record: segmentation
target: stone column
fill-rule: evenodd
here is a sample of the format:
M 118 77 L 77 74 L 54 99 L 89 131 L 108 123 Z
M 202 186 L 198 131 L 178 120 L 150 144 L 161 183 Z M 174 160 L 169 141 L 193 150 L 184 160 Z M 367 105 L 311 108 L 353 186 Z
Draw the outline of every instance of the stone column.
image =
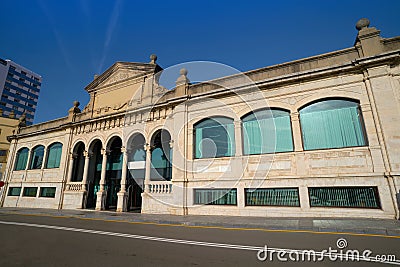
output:
M 44 150 L 43 160 L 42 161 L 41 170 L 45 169 L 45 167 L 47 159 L 46 160 L 48 152 L 48 148 L 47 146 Z
M 102 155 L 102 165 L 101 174 L 100 187 L 100 191 L 104 191 L 105 189 L 106 176 L 107 160 L 109 152 L 103 149 L 101 153 Z
M 300 126 L 299 113 L 297 112 L 293 112 L 290 114 L 291 120 L 292 131 L 294 146 L 294 151 L 303 151 L 302 138 L 301 130 Z
M 145 189 L 145 193 L 149 193 L 150 192 L 149 188 L 150 184 L 150 180 L 151 164 L 151 146 L 148 144 L 146 144 L 144 149 L 146 150 L 146 158 L 145 175 L 144 185 Z
M 97 192 L 96 206 L 96 210 L 105 210 L 106 206 L 106 201 L 107 193 L 105 190 L 106 174 L 106 170 L 108 151 L 104 149 L 102 151 L 102 157 L 103 155 L 102 162 L 101 178 L 100 183 L 100 188 L 99 192 Z
M 69 184 L 72 180 L 73 170 L 74 160 L 76 155 L 72 153 L 70 153 L 69 166 L 67 180 L 68 178 L 68 182 Z
M 85 157 L 84 164 L 83 176 L 82 183 L 82 190 L 85 191 L 86 191 L 87 180 L 88 176 L 89 168 L 90 155 L 89 152 L 85 151 L 84 154 L 84 159 Z
M 128 153 L 127 149 L 124 147 L 120 149 L 123 154 L 122 170 L 121 175 L 121 187 L 120 192 L 117 193 L 118 198 L 117 205 L 117 212 L 124 212 L 128 210 L 128 192 L 126 192 L 126 188 L 127 170 Z
M 242 142 L 243 144 L 242 137 L 242 123 L 240 119 L 234 121 L 234 131 L 235 137 L 234 135 L 235 147 L 235 156 L 238 157 L 243 155 L 243 149 Z

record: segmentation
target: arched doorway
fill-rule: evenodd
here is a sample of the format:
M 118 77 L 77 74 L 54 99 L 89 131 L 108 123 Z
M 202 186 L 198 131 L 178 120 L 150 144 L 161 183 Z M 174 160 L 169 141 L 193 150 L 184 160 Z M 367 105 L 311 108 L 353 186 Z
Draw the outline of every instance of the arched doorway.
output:
M 97 193 L 100 189 L 101 172 L 102 166 L 102 156 L 101 152 L 102 148 L 102 144 L 100 140 L 97 139 L 92 142 L 89 147 L 89 152 L 90 156 L 87 183 L 87 193 L 86 208 L 95 208 L 96 204 Z
M 168 131 L 163 129 L 155 132 L 151 140 L 151 145 L 152 149 L 151 154 L 151 166 L 150 179 L 153 181 L 170 181 L 172 178 L 172 150 L 170 142 L 171 142 L 171 137 Z
M 73 150 L 73 155 L 74 159 L 73 164 L 73 169 L 72 173 L 71 182 L 78 182 L 82 181 L 83 177 L 84 165 L 84 156 L 85 146 L 83 142 L 78 142 L 75 146 Z
M 142 199 L 141 195 L 143 191 L 144 185 L 145 173 L 146 153 L 144 149 L 145 144 L 146 144 L 144 136 L 141 134 L 137 134 L 133 136 L 128 144 L 128 171 L 129 169 L 127 180 L 127 190 L 129 194 L 128 201 L 128 209 L 131 211 L 140 211 L 141 209 Z
M 108 148 L 109 154 L 107 158 L 106 173 L 106 184 L 105 189 L 107 192 L 106 209 L 116 209 L 118 199 L 117 194 L 120 190 L 121 175 L 123 159 L 122 160 L 123 155 L 121 151 L 122 145 L 122 141 L 120 137 L 113 137 L 109 142 Z

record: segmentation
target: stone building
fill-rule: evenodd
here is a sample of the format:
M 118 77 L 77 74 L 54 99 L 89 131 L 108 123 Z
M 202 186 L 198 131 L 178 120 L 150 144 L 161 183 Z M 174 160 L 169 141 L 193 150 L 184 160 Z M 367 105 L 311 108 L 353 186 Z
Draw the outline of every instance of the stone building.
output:
M 400 37 L 382 38 L 378 29 L 369 26 L 368 19 L 361 19 L 356 26 L 358 32 L 354 47 L 191 85 L 186 70 L 182 68 L 174 89 L 168 90 L 159 84 L 161 68 L 156 62 L 156 56 L 152 54 L 150 63 L 117 62 L 91 82 L 85 89 L 91 97 L 89 102 L 81 111 L 76 101 L 66 117 L 23 128 L 11 138 L 11 147 L 5 179 L 7 188 L 1 199 L 2 206 L 111 210 L 123 211 L 139 210 L 143 213 L 261 216 L 292 216 L 399 218 L 398 198 L 400 187 L 400 137 L 398 133 L 400 122 Z

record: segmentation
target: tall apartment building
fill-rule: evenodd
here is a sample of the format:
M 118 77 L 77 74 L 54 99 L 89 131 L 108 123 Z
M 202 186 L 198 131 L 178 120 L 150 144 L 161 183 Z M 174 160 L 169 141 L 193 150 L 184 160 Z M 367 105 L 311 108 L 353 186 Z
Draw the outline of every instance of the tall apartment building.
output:
M 37 105 L 41 85 L 42 77 L 26 68 L 21 66 L 10 60 L 4 60 L 0 58 L 0 92 L 1 96 L 0 103 L 0 107 L 3 111 L 3 116 L 8 117 L 13 110 L 17 119 L 24 113 L 26 114 L 26 120 L 28 125 L 33 123 L 34 116 Z

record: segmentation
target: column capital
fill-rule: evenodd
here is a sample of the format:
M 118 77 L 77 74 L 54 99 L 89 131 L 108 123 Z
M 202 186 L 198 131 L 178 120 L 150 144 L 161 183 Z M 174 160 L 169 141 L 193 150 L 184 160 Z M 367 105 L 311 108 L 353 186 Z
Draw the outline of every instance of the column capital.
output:
M 290 115 L 292 121 L 298 121 L 299 119 L 299 115 L 300 115 L 298 111 L 294 111 L 296 112 L 291 112 Z
M 146 151 L 150 151 L 151 152 L 153 150 L 153 146 L 149 145 L 151 144 L 146 143 L 144 146 L 144 150 Z
M 90 158 L 93 154 L 93 153 L 88 151 L 84 151 L 83 154 L 85 158 Z
M 101 154 L 104 155 L 109 155 L 111 151 L 106 149 L 101 149 Z
M 174 144 L 174 140 L 170 140 L 169 145 L 169 146 L 172 150 Z

